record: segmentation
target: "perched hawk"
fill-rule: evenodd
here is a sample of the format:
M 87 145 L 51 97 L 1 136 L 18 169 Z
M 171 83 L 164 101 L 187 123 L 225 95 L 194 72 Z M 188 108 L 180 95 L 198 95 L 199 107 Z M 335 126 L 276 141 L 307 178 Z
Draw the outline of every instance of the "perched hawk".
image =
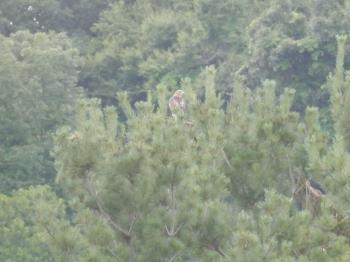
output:
M 186 105 L 183 97 L 184 93 L 184 91 L 182 90 L 176 90 L 174 94 L 169 100 L 169 108 L 174 118 L 175 117 L 176 119 L 176 113 L 179 112 L 184 113 Z

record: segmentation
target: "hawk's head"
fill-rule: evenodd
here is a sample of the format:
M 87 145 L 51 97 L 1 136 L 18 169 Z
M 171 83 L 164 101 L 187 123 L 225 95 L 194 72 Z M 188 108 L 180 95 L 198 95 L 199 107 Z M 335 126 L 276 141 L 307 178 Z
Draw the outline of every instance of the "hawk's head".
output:
M 184 91 L 179 89 L 175 91 L 174 96 L 180 98 L 182 98 L 184 94 Z

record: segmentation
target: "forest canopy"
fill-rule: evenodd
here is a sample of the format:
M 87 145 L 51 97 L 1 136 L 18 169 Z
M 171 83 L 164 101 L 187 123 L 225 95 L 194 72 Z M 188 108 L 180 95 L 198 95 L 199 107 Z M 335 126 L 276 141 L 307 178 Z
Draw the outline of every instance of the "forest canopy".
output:
M 0 8 L 0 261 L 254 261 L 350 261 L 350 113 L 349 35 L 350 27 L 350 0 L 325 1 L 189 0 L 77 0 L 1 0 Z

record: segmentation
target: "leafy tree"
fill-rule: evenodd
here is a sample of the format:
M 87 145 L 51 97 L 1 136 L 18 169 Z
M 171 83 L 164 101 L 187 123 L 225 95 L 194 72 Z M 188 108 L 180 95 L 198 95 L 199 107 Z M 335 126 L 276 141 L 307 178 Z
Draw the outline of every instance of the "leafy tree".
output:
M 348 33 L 349 28 L 348 4 L 343 1 L 276 1 L 258 17 L 253 20 L 249 27 L 249 42 L 250 56 L 246 63 L 246 68 L 241 70 L 246 76 L 250 87 L 258 86 L 264 79 L 274 79 L 281 88 L 280 93 L 286 86 L 297 90 L 297 95 L 295 107 L 301 113 L 307 105 L 318 105 L 324 107 L 327 102 L 327 95 L 319 87 L 325 82 L 327 74 L 334 68 L 333 58 L 337 52 L 333 41 L 337 33 Z
M 78 68 L 82 62 L 77 50 L 73 48 L 70 42 L 64 34 L 44 33 L 31 34 L 27 31 L 22 31 L 8 37 L 0 36 L 1 47 L 0 54 L 1 58 L 0 65 L 0 154 L 0 175 L 1 179 L 0 188 L 1 192 L 7 192 L 11 189 L 33 184 L 50 182 L 55 176 L 49 151 L 51 147 L 50 142 L 50 131 L 54 131 L 57 125 L 68 121 L 74 99 L 81 92 L 76 86 L 78 75 Z
M 0 201 L 2 208 L 0 214 L 1 221 L 0 230 L 1 234 L 0 239 L 0 260 L 5 261 L 100 261 L 115 261 L 116 257 L 114 253 L 117 249 L 115 245 L 112 241 L 112 232 L 96 219 L 88 210 L 80 209 L 75 204 L 75 211 L 67 212 L 67 210 L 72 210 L 72 206 L 68 205 L 61 199 L 47 186 L 36 186 L 25 190 L 21 189 L 10 196 L 0 195 Z
M 349 91 L 350 81 L 345 54 L 347 47 L 345 35 L 337 36 L 338 52 L 334 43 L 335 35 L 349 31 L 349 1 L 279 1 L 273 0 L 221 1 L 205 0 L 191 1 L 129 0 L 107 1 L 80 0 L 74 2 L 66 0 L 4 0 L 0 4 L 0 84 L 0 191 L 0 243 L 0 261 L 291 261 L 348 261 L 350 257 L 349 182 L 350 166 Z M 167 99 L 176 88 L 184 90 L 186 105 L 185 112 L 169 112 Z M 102 98 L 79 99 L 75 109 L 75 121 L 71 121 L 74 103 L 81 93 L 77 83 L 85 88 L 88 95 Z M 69 126 L 56 131 L 53 155 L 55 159 L 53 164 L 51 133 L 64 123 Z M 60 198 L 49 185 L 56 176 L 56 172 Z M 117 102 L 118 108 L 104 105 Z M 335 72 L 326 76 L 333 68 L 336 56 Z M 327 119 L 325 131 L 325 110 Z
M 81 76 L 81 84 L 93 95 L 109 101 L 116 91 L 127 90 L 132 100 L 138 100 L 160 83 L 170 86 L 176 86 L 183 77 L 196 78 L 202 69 L 206 66 L 214 64 L 218 66 L 220 73 L 218 78 L 223 84 L 231 81 L 228 77 L 230 71 L 238 70 L 243 58 L 239 54 L 244 52 L 244 29 L 252 12 L 243 1 L 224 1 L 203 0 L 195 1 L 117 1 L 108 9 L 103 12 L 100 19 L 94 26 L 97 38 L 93 45 L 91 54 Z
M 107 7 L 108 1 L 104 0 L 100 1 L 86 0 L 73 1 L 61 0 L 3 0 L 0 4 L 0 33 L 8 36 L 11 33 L 21 30 L 29 30 L 32 32 L 37 32 L 39 31 L 46 32 L 50 30 L 54 30 L 60 32 L 64 31 L 70 34 L 78 35 L 82 37 L 86 34 L 91 34 L 90 27 L 98 20 L 99 14 L 103 9 Z

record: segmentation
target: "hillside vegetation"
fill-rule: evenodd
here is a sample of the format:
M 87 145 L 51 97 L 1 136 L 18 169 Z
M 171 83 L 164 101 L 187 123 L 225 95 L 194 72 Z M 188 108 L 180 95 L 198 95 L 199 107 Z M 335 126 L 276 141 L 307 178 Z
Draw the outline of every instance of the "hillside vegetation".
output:
M 349 68 L 350 0 L 327 1 L 194 0 L 1 0 L 0 8 L 0 261 L 60 261 L 64 262 L 153 261 L 292 261 L 350 261 L 350 79 Z M 168 101 L 177 89 L 183 90 L 184 108 L 169 108 Z

